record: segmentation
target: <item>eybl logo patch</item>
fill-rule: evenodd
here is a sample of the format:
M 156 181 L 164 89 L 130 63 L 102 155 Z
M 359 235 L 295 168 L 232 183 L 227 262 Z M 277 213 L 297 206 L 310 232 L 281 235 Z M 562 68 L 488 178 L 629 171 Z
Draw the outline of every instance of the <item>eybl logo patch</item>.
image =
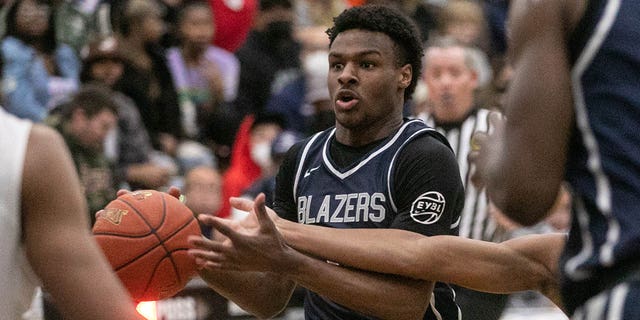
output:
M 414 221 L 423 224 L 432 224 L 438 221 L 444 211 L 446 203 L 444 196 L 440 193 L 435 191 L 430 191 L 419 196 L 413 203 L 411 208 L 410 215 Z

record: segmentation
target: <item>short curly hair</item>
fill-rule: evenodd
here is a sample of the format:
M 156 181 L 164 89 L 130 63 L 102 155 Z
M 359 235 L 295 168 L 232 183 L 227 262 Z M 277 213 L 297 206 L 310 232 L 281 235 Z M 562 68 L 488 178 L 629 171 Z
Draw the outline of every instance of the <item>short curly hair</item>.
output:
M 335 39 L 340 33 L 348 30 L 357 29 L 383 33 L 389 36 L 396 44 L 397 66 L 399 67 L 408 63 L 412 66 L 412 75 L 411 84 L 405 89 L 404 96 L 405 101 L 410 100 L 414 91 L 422 70 L 422 66 L 423 46 L 421 36 L 414 22 L 409 18 L 396 9 L 387 6 L 379 5 L 364 5 L 350 8 L 344 11 L 339 15 L 333 19 L 334 25 L 326 31 L 330 41 L 330 47 Z

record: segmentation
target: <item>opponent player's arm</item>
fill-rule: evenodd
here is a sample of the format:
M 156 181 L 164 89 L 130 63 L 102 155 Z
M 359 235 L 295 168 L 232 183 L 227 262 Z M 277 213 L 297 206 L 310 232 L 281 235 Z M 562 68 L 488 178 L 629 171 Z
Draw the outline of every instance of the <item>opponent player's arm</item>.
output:
M 564 234 L 533 235 L 498 243 L 467 239 L 455 236 L 436 236 L 428 237 L 402 230 L 386 229 L 364 229 L 346 230 L 298 224 L 278 218 L 275 223 L 289 245 L 297 250 L 347 266 L 382 273 L 395 274 L 418 279 L 447 282 L 481 291 L 497 293 L 507 293 L 525 290 L 537 290 L 542 292 L 553 301 L 560 306 L 556 269 L 556 265 L 566 238 Z
M 567 10 L 568 3 L 573 1 L 542 0 L 538 1 L 521 0 L 512 2 L 509 22 L 511 31 L 509 59 L 516 69 L 507 94 L 505 112 L 507 120 L 501 143 L 491 155 L 491 166 L 488 172 L 488 191 L 492 199 L 502 211 L 521 224 L 530 225 L 540 221 L 554 202 L 563 179 L 568 143 L 573 117 L 569 55 L 566 44 L 570 22 L 576 19 L 574 10 Z
M 142 319 L 135 310 L 133 302 L 111 268 L 91 235 L 85 199 L 82 194 L 77 174 L 65 143 L 57 133 L 48 128 L 35 125 L 30 134 L 24 165 L 22 188 L 22 211 L 23 237 L 29 262 L 47 290 L 53 296 L 56 305 L 67 319 Z

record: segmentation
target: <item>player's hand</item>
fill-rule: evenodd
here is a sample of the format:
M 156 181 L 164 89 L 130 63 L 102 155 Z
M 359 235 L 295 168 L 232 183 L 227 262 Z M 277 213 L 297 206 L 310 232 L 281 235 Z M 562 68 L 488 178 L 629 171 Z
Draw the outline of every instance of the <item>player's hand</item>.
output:
M 213 271 L 248 271 L 281 272 L 286 269 L 288 253 L 293 250 L 285 244 L 284 240 L 276 228 L 267 211 L 264 194 L 260 194 L 255 200 L 253 209 L 257 225 L 253 227 L 240 221 L 236 221 L 203 215 L 199 217 L 200 221 L 211 226 L 226 237 L 222 239 L 208 239 L 201 237 L 190 237 L 189 242 L 196 249 L 190 249 L 189 254 L 193 255 L 201 268 Z
M 471 182 L 478 188 L 484 188 L 488 180 L 489 170 L 491 170 L 492 157 L 496 157 L 501 155 L 501 150 L 499 149 L 502 144 L 503 135 L 505 123 L 505 119 L 503 115 L 498 112 L 491 112 L 488 118 L 489 124 L 489 132 L 477 132 L 472 135 L 471 140 L 471 150 L 468 155 L 468 160 L 472 168 L 471 177 Z
M 255 211 L 255 201 L 246 198 L 238 197 L 230 197 L 229 200 L 232 207 L 239 210 L 248 212 L 251 214 L 246 218 L 252 217 L 256 218 L 257 214 Z M 281 219 L 274 210 L 270 208 L 265 206 L 265 210 L 272 221 L 277 225 L 277 222 Z M 243 221 L 248 219 L 244 218 Z
M 141 164 L 135 164 L 128 167 L 127 174 L 127 181 L 138 183 L 146 186 L 151 189 L 156 189 L 161 187 L 165 185 L 169 182 L 170 174 L 171 174 L 170 170 L 165 167 L 150 163 L 145 163 Z

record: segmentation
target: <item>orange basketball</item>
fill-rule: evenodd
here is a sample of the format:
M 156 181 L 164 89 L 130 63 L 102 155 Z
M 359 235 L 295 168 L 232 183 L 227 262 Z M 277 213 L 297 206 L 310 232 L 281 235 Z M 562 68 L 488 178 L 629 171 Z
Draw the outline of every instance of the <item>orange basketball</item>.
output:
M 186 253 L 189 248 L 187 241 L 188 236 L 201 234 L 199 226 L 190 209 L 177 199 L 169 194 L 152 190 L 142 190 L 123 195 L 109 203 L 102 214 L 98 217 L 93 227 L 93 233 L 98 243 L 119 277 L 132 296 L 137 301 L 145 301 L 160 300 L 174 295 L 184 288 L 187 283 L 197 272 L 195 260 Z

